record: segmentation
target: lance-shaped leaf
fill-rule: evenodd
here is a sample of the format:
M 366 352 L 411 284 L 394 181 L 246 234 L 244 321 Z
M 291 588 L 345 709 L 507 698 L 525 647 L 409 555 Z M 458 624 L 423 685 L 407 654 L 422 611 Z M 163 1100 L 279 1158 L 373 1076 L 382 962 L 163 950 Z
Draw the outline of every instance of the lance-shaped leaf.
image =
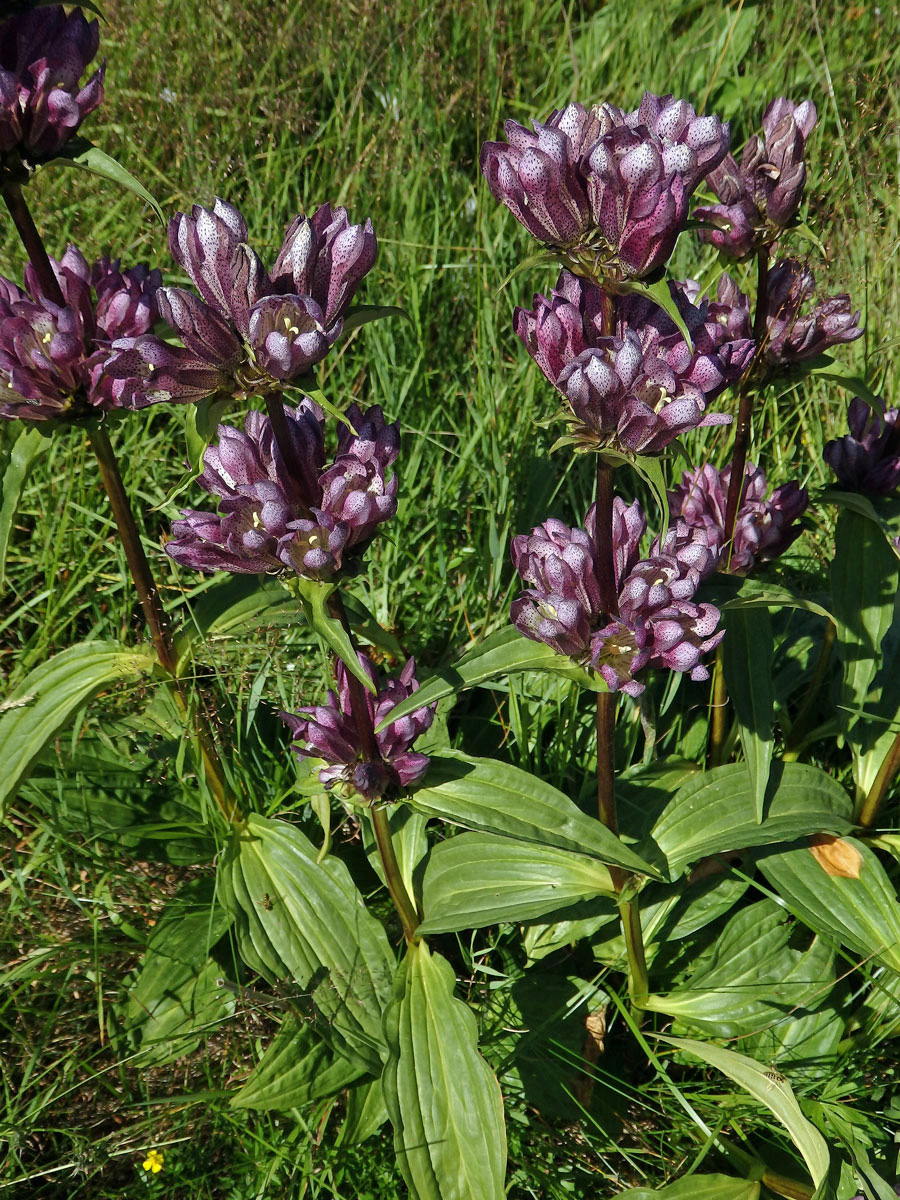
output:
M 344 1057 L 318 1035 L 309 1021 L 290 1014 L 245 1084 L 231 1099 L 232 1107 L 282 1111 L 310 1103 L 318 1099 L 334 1095 L 362 1074 L 364 1069 L 355 1055 L 352 1059 Z
M 708 855 L 792 840 L 802 835 L 821 832 L 842 833 L 852 829 L 850 798 L 839 784 L 819 768 L 804 764 L 775 762 L 771 770 L 768 808 L 762 824 L 757 821 L 753 784 L 746 764 L 730 764 L 701 774 L 684 785 L 664 809 L 651 832 L 652 840 L 665 856 L 673 879 L 681 875 L 689 864 Z
M 349 635 L 339 620 L 330 614 L 327 606 L 328 600 L 337 588 L 335 584 L 298 577 L 295 582 L 305 615 L 313 628 L 349 670 L 373 695 L 377 693 L 377 688 L 361 666 Z M 414 708 L 423 707 L 419 703 Z
M 77 137 L 71 139 L 57 155 L 42 164 L 48 166 L 53 164 L 61 166 L 81 169 L 115 183 L 138 196 L 150 206 L 162 224 L 165 224 L 165 217 L 159 204 L 149 191 L 124 167 L 112 157 L 82 138 Z
M 821 1134 L 804 1116 L 790 1086 L 785 1079 L 768 1067 L 748 1057 L 709 1043 L 657 1034 L 659 1039 L 699 1058 L 722 1072 L 762 1103 L 784 1126 L 802 1157 L 817 1189 L 829 1171 L 829 1154 L 827 1145 Z
M 731 918 L 709 955 L 702 955 L 698 966 L 682 985 L 663 995 L 651 995 L 646 1005 L 650 1010 L 674 1015 L 716 1038 L 738 1037 L 779 1021 L 784 1014 L 821 1003 L 834 977 L 832 949 L 818 937 L 801 949 L 792 944 L 793 923 L 786 919 L 783 909 L 768 899 L 741 910 Z
M 530 670 L 550 672 L 562 675 L 592 691 L 607 691 L 606 686 L 601 677 L 579 667 L 569 658 L 556 653 L 550 646 L 525 638 L 511 625 L 490 635 L 468 652 L 453 666 L 443 668 L 426 680 L 415 694 L 392 710 L 390 717 L 383 724 L 396 720 L 418 708 L 480 684 Z
M 844 509 L 838 517 L 835 534 L 835 551 L 831 566 L 832 607 L 837 623 L 837 652 L 843 664 L 843 677 L 839 713 L 845 733 L 854 721 L 856 712 L 864 707 L 869 688 L 878 668 L 881 643 L 892 622 L 898 587 L 898 559 L 878 526 L 858 513 Z
M 659 872 L 601 824 L 584 813 L 564 794 L 528 772 L 492 759 L 470 758 L 451 750 L 432 757 L 424 786 L 411 794 L 409 802 L 419 811 L 478 832 L 499 834 L 522 841 L 548 845 L 596 858 L 605 863 L 647 875 L 658 876 Z
M 385 1101 L 393 1125 L 396 1158 L 413 1200 L 501 1200 L 505 1197 L 506 1141 L 502 1097 L 496 1078 L 477 1050 L 477 1028 L 474 1014 L 454 996 L 455 976 L 448 962 L 421 942 L 411 945 L 397 975 L 394 1002 L 386 1014 L 385 1029 L 389 1053 L 382 1080 Z
M 351 305 L 347 310 L 343 320 L 342 337 L 366 324 L 393 317 L 399 317 L 409 322 L 412 328 L 415 329 L 415 325 L 411 317 L 402 307 L 394 306 L 360 305 Z
M 485 926 L 502 922 L 518 922 L 540 917 L 582 900 L 616 895 L 608 869 L 595 859 L 551 846 L 542 846 L 484 834 L 466 833 L 451 838 L 433 848 L 424 875 L 422 894 L 424 920 L 418 931 L 424 935 Z
M 779 853 L 767 854 L 759 860 L 762 871 L 787 907 L 814 931 L 843 945 L 864 960 L 873 959 L 900 974 L 900 909 L 895 888 L 874 852 L 862 843 L 851 838 L 843 838 L 841 848 L 852 857 L 858 877 L 837 874 L 827 858 L 813 853 L 814 847 L 804 844 Z
M 317 848 L 294 826 L 251 814 L 245 827 L 237 831 L 221 875 L 224 893 L 237 918 L 241 952 L 251 966 L 269 976 L 293 978 L 301 988 L 309 987 L 319 1011 L 369 1070 L 378 1072 L 383 1050 L 382 1013 L 390 997 L 394 961 L 383 926 L 370 914 L 345 865 L 329 855 L 319 864 Z
M 68 648 L 33 670 L 0 704 L 0 815 L 48 741 L 64 727 L 75 712 L 94 695 L 115 682 L 127 679 L 135 680 L 151 671 L 156 661 L 150 652 L 125 648 L 117 643 L 100 641 L 78 644 Z
M 38 427 L 30 427 L 26 424 L 20 432 L 12 448 L 2 476 L 2 502 L 0 506 L 0 591 L 4 588 L 6 559 L 10 536 L 17 511 L 21 494 L 33 464 L 36 459 L 51 442 Z
M 641 1188 L 628 1189 L 617 1194 L 616 1200 L 682 1200 L 758 1200 L 760 1193 L 760 1184 L 758 1180 L 748 1180 L 729 1177 L 719 1174 L 701 1175 L 693 1174 L 688 1177 L 659 1189 Z
M 774 648 L 771 620 L 766 607 L 728 611 L 725 616 L 726 636 L 722 645 L 725 686 L 735 711 L 745 760 L 751 778 L 756 819 L 761 824 L 774 744 L 773 730 L 774 702 L 772 683 L 772 667 Z

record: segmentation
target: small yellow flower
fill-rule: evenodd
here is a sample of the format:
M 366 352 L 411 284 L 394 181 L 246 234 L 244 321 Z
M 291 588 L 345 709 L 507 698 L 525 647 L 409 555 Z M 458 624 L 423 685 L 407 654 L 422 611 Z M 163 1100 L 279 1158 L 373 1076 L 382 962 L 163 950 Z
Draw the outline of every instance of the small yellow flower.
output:
M 164 1155 L 153 1148 L 148 1154 L 142 1165 L 143 1169 L 154 1174 L 158 1173 L 163 1169 Z

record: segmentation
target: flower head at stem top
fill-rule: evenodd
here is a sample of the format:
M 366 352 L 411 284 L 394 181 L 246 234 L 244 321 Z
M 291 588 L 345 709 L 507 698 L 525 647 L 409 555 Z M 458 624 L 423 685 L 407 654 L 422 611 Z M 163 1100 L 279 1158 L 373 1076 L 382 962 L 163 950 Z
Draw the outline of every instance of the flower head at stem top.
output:
M 615 496 L 612 517 L 612 550 L 617 597 L 617 613 L 603 612 L 596 580 L 597 545 L 594 505 L 589 509 L 583 530 L 553 519 L 512 541 L 512 558 L 517 571 L 529 588 L 512 603 L 511 619 L 522 634 L 599 671 L 610 690 L 636 695 L 645 689 L 636 673 L 649 666 L 690 673 L 697 681 L 709 676 L 700 658 L 719 643 L 722 633 L 717 631 L 720 615 L 713 606 L 692 601 L 702 578 L 710 572 L 715 553 L 699 534 L 673 532 L 661 545 L 656 541 L 648 559 L 640 559 L 640 543 L 647 526 L 638 501 L 629 506 Z
M 841 488 L 851 491 L 886 495 L 893 494 L 900 485 L 900 408 L 885 409 L 883 400 L 878 408 L 872 407 L 863 399 L 856 397 L 850 402 L 848 414 L 849 434 L 826 443 L 822 456 L 836 475 Z
M 696 207 L 694 215 L 708 226 L 699 230 L 700 239 L 715 246 L 729 258 L 744 258 L 760 247 L 774 242 L 794 216 L 799 206 L 806 179 L 805 144 L 816 122 L 816 106 L 808 99 L 796 104 L 782 97 L 771 101 L 762 118 L 763 136 L 753 135 L 745 145 L 739 165 L 729 153 L 705 179 L 721 203 Z
M 271 274 L 247 242 L 247 223 L 235 207 L 217 198 L 211 211 L 195 205 L 190 215 L 180 213 L 169 222 L 169 243 L 174 257 L 193 282 L 200 296 L 179 287 L 162 288 L 159 297 L 160 315 L 180 337 L 184 346 L 173 346 L 152 335 L 118 342 L 109 370 L 132 381 L 129 401 L 135 408 L 162 401 L 192 402 L 217 393 L 242 398 L 270 393 L 309 374 L 343 332 L 343 318 L 361 280 L 374 264 L 378 246 L 371 221 L 351 226 L 344 209 L 322 205 L 311 217 L 299 216 L 289 225 Z
M 772 560 L 782 555 L 803 531 L 798 521 L 808 505 L 808 491 L 793 481 L 776 488 L 767 496 L 767 481 L 763 470 L 748 461 L 734 528 L 733 544 L 729 550 L 725 537 L 725 517 L 731 473 L 731 466 L 718 470 L 710 464 L 684 473 L 681 484 L 668 494 L 671 516 L 692 532 L 701 535 L 714 553 L 716 569 L 739 575 L 748 574 L 758 563 Z
M 102 257 L 91 266 L 77 248 L 70 245 L 61 261 L 49 260 L 65 301 L 63 307 L 46 297 L 31 264 L 25 270 L 25 289 L 0 276 L 0 417 L 39 421 L 56 420 L 69 421 L 124 407 L 129 381 L 111 377 L 107 369 L 112 344 L 117 338 L 139 336 L 151 328 L 156 317 L 161 274 L 142 265 L 122 270 L 118 261 Z
M 690 197 L 702 177 L 719 164 L 729 146 L 729 129 L 714 116 L 700 117 L 688 102 L 646 92 L 638 109 L 628 113 L 607 103 L 588 109 L 576 102 L 550 114 L 545 122 L 533 122 L 533 132 L 513 121 L 505 122 L 506 142 L 487 142 L 481 149 L 480 166 L 492 192 L 538 240 L 555 252 L 577 274 L 612 287 L 650 275 L 667 261 L 686 219 Z
M 367 802 L 392 797 L 414 785 L 425 775 L 430 759 L 412 749 L 415 740 L 431 726 L 435 705 L 415 710 L 375 734 L 379 757 L 377 762 L 365 760 L 359 741 L 347 670 L 339 659 L 335 665 L 337 692 L 329 690 L 325 705 L 300 708 L 296 714 L 280 713 L 294 735 L 294 749 L 300 758 L 323 759 L 326 765 L 318 772 L 319 781 L 327 788 L 340 790 L 347 796 L 359 795 Z M 414 659 L 409 659 L 398 677 L 381 684 L 374 666 L 364 653 L 358 652 L 358 658 L 361 666 L 376 688 L 376 696 L 365 690 L 368 719 L 374 728 L 380 725 L 395 707 L 418 689 Z
M 44 159 L 56 155 L 79 128 L 83 120 L 103 101 L 104 65 L 100 67 L 82 88 L 78 82 L 99 47 L 99 21 L 88 21 L 78 7 L 66 14 L 62 4 L 42 7 L 11 17 L 0 24 L 0 184 L 6 174 L 21 182 L 28 177 L 29 169 Z
M 852 312 L 850 298 L 846 293 L 832 296 L 809 308 L 808 301 L 814 297 L 815 283 L 813 273 L 796 259 L 788 258 L 777 262 L 769 272 L 766 299 L 766 333 L 761 356 L 764 364 L 770 369 L 784 371 L 797 363 L 817 357 L 831 346 L 850 342 L 862 336 L 863 330 L 859 325 L 860 311 Z
M 326 465 L 323 411 L 306 396 L 297 407 L 283 406 L 294 462 L 286 463 L 268 417 L 254 410 L 246 418 L 243 431 L 220 424 L 218 442 L 206 449 L 199 486 L 219 499 L 217 512 L 185 510 L 181 519 L 173 522 L 173 539 L 166 544 L 166 552 L 179 563 L 203 571 L 225 570 L 237 573 L 292 572 L 309 579 L 327 579 L 352 566 L 364 552 L 378 526 L 395 514 L 398 479 L 386 473 L 399 454 L 399 426 L 387 423 L 378 405 L 362 412 L 352 404 L 346 414 L 355 432 L 342 425 L 334 462 Z

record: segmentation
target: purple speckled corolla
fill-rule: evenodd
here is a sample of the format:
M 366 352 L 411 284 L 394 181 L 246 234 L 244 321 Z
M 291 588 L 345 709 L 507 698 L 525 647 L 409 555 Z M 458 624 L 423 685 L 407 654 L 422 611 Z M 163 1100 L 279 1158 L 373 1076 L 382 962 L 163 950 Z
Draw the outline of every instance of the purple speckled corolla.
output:
M 618 612 L 603 613 L 596 578 L 595 506 L 590 507 L 583 530 L 553 519 L 512 541 L 512 558 L 517 571 L 530 587 L 512 603 L 511 617 L 517 629 L 532 640 L 545 642 L 558 652 L 597 669 L 610 689 L 637 696 L 645 687 L 634 675 L 648 665 L 688 673 L 696 680 L 709 678 L 700 658 L 719 643 L 722 635 L 717 629 L 721 614 L 711 605 L 692 602 L 701 579 L 710 573 L 715 555 L 700 531 L 672 530 L 661 546 L 655 542 L 648 559 L 640 560 L 640 545 L 647 523 L 638 501 L 628 506 L 617 496 L 613 504 L 612 537 Z
M 169 243 L 173 256 L 194 284 L 199 296 L 179 287 L 162 288 L 159 297 L 160 315 L 182 339 L 183 347 L 172 346 L 151 335 L 119 342 L 109 370 L 138 382 L 130 387 L 130 403 L 135 407 L 163 401 L 191 402 L 217 393 L 239 397 L 269 394 L 308 374 L 325 355 L 343 330 L 343 318 L 358 286 L 376 260 L 377 244 L 372 224 L 350 225 L 345 209 L 322 205 L 311 217 L 297 216 L 288 228 L 271 275 L 247 241 L 247 224 L 236 207 L 217 198 L 211 211 L 195 205 L 190 215 L 179 213 L 169 223 Z
M 880 409 L 874 409 L 863 399 L 856 397 L 850 403 L 848 413 L 849 434 L 825 443 L 823 458 L 836 474 L 840 487 L 846 490 L 884 495 L 893 494 L 900 483 L 900 408 L 885 409 L 882 401 Z
M 656 453 L 675 437 L 698 426 L 728 422 L 728 416 L 706 412 L 706 405 L 742 374 L 754 353 L 748 310 L 737 303 L 741 294 L 726 276 L 721 280 L 716 301 L 699 296 L 699 287 L 692 281 L 668 285 L 695 343 L 692 351 L 663 309 L 638 295 L 615 297 L 564 269 L 549 299 L 536 294 L 532 310 L 515 309 L 515 330 L 547 378 L 562 392 L 574 413 L 576 433 L 588 442 L 624 452 Z M 612 307 L 615 334 L 601 336 L 603 306 Z
M 348 673 L 340 659 L 335 665 L 338 693 L 329 689 L 325 705 L 300 708 L 296 715 L 283 712 L 281 716 L 294 735 L 293 748 L 299 757 L 322 759 L 328 764 L 318 772 L 319 781 L 327 788 L 340 788 L 350 794 L 356 793 L 369 803 L 410 788 L 425 775 L 430 759 L 412 749 L 415 739 L 431 726 L 436 705 L 420 708 L 392 723 L 375 735 L 381 761 L 371 762 L 363 759 L 353 712 Z M 364 691 L 369 720 L 376 728 L 400 702 L 406 699 L 418 689 L 414 660 L 410 657 L 399 676 L 381 686 L 374 666 L 361 651 L 357 656 L 361 666 L 377 690 L 377 695 Z
M 0 276 L 0 417 L 38 421 L 76 419 L 125 406 L 128 380 L 114 379 L 105 370 L 115 338 L 140 335 L 151 328 L 157 313 L 156 299 L 161 282 L 161 273 L 142 264 L 130 269 L 121 269 L 119 261 L 102 258 L 90 265 L 76 247 L 69 245 L 61 261 L 50 260 L 65 302 L 62 307 L 45 297 L 30 263 L 25 270 L 25 291 L 9 280 Z
M 729 257 L 738 259 L 775 240 L 797 212 L 806 179 L 805 144 L 816 122 L 816 107 L 810 99 L 796 104 L 784 98 L 777 98 L 770 103 L 762 117 L 763 136 L 753 135 L 744 148 L 739 165 L 731 154 L 727 154 L 719 165 L 707 175 L 707 182 L 721 203 L 696 207 L 694 216 L 714 227 L 699 230 L 700 239 L 715 246 Z
M 283 406 L 294 462 L 286 465 L 267 416 L 255 411 L 247 415 L 243 431 L 220 425 L 218 444 L 209 446 L 204 455 L 204 470 L 197 481 L 205 491 L 219 498 L 218 512 L 187 510 L 172 525 L 173 536 L 165 551 L 178 563 L 203 571 L 225 570 L 237 573 L 280 573 L 287 568 L 308 579 L 328 579 L 361 555 L 379 525 L 395 514 L 398 479 L 385 474 L 399 454 L 399 426 L 386 423 L 381 409 L 375 405 L 363 413 L 353 404 L 346 414 L 357 434 L 341 426 L 335 460 L 330 466 L 325 463 L 324 421 L 321 409 L 305 396 L 297 407 Z
M 77 7 L 67 15 L 61 5 L 40 8 L 12 17 L 0 24 L 0 162 L 14 151 L 30 162 L 57 154 L 78 129 L 83 121 L 103 100 L 103 82 L 105 67 L 101 66 L 82 88 L 78 85 L 87 65 L 96 55 L 99 44 L 98 20 L 88 21 Z
M 859 325 L 860 311 L 852 312 L 850 298 L 846 293 L 828 298 L 801 315 L 801 311 L 814 293 L 815 283 L 813 273 L 796 259 L 788 258 L 777 262 L 769 272 L 767 295 L 767 334 L 762 354 L 765 363 L 774 367 L 784 368 L 820 355 L 831 346 L 850 342 L 862 336 L 863 330 Z
M 767 478 L 761 469 L 748 462 L 745 468 L 745 480 L 735 522 L 733 545 L 730 554 L 725 544 L 725 517 L 731 473 L 730 465 L 719 471 L 711 464 L 683 473 L 681 484 L 668 494 L 672 517 L 702 535 L 715 553 L 717 569 L 740 575 L 748 574 L 759 562 L 770 561 L 782 555 L 803 531 L 798 522 L 808 504 L 808 491 L 792 481 L 777 488 L 767 497 Z
M 715 117 L 699 117 L 687 102 L 646 92 L 639 108 L 629 113 L 605 103 L 589 110 L 577 102 L 551 114 L 545 122 L 533 122 L 533 132 L 511 120 L 504 125 L 507 142 L 487 142 L 482 148 L 479 164 L 492 192 L 535 237 L 561 254 L 574 272 L 610 286 L 649 275 L 665 263 L 684 224 L 691 195 L 702 177 L 719 164 L 729 146 L 729 129 Z

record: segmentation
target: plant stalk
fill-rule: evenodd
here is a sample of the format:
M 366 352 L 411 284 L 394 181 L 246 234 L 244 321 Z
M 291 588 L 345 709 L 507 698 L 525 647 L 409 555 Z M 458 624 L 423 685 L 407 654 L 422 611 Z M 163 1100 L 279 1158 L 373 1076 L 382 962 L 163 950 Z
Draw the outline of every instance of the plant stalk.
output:
M 35 225 L 22 191 L 21 185 L 17 183 L 7 183 L 2 189 L 3 199 L 26 251 L 39 282 L 44 296 L 61 307 L 65 307 L 65 300 L 42 239 Z
M 883 800 L 900 767 L 900 732 L 898 732 L 884 760 L 872 786 L 862 803 L 856 816 L 857 825 L 865 829 L 872 828 Z
M 716 652 L 713 670 L 712 693 L 710 704 L 710 729 L 708 759 L 709 769 L 723 764 L 727 729 L 727 696 L 724 680 L 723 650 L 721 643 Z
M 625 943 L 629 967 L 629 993 L 632 1005 L 637 1010 L 643 1010 L 646 1006 L 649 990 L 649 984 L 640 915 L 639 898 L 637 894 L 626 898 L 620 898 L 618 905 Z
M 411 944 L 415 939 L 415 930 L 419 923 L 419 917 L 406 888 L 392 842 L 387 811 L 373 802 L 370 811 L 374 835 L 388 890 L 400 919 L 406 941 Z M 363 683 L 348 670 L 346 673 L 353 717 L 363 757 L 367 762 L 381 762 L 381 757 Z M 356 651 L 356 644 L 341 596 L 335 591 L 329 600 L 330 612 L 341 624 Z

